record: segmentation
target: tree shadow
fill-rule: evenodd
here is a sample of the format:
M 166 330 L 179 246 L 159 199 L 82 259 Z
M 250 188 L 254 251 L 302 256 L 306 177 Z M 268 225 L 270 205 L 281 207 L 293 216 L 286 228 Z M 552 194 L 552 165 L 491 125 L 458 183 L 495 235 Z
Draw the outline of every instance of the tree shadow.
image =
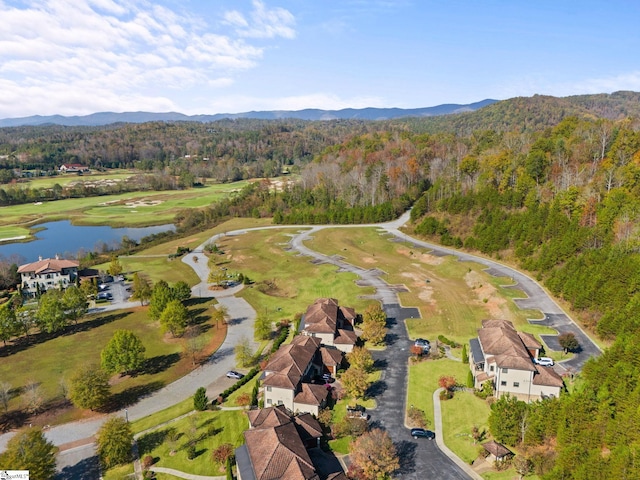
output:
M 394 345 L 398 339 L 398 335 L 394 333 L 387 333 L 385 336 L 384 343 L 388 346 Z
M 80 323 L 76 325 L 69 325 L 60 331 L 51 333 L 41 332 L 34 334 L 30 334 L 29 337 L 23 336 L 16 339 L 10 344 L 0 347 L 0 357 L 6 357 L 23 351 L 61 336 L 69 336 L 81 332 L 85 332 L 112 322 L 127 317 L 132 312 L 120 312 L 107 315 L 102 315 Z
M 134 404 L 141 398 L 147 396 L 156 391 L 164 387 L 164 382 L 158 381 L 154 381 L 147 384 L 130 387 L 121 392 L 111 396 L 106 406 L 105 411 L 108 412 L 112 412 L 117 411 Z
M 100 475 L 99 461 L 97 456 L 93 456 L 79 461 L 79 462 L 74 465 L 65 467 L 53 477 L 56 480 L 93 480 L 97 478 L 101 478 Z
M 375 397 L 380 395 L 386 391 L 388 387 L 386 382 L 382 380 L 377 380 L 370 385 L 366 392 L 365 397 L 371 397 L 375 398 Z
M 146 359 L 145 360 L 143 365 L 140 370 L 140 374 L 147 374 L 151 375 L 156 374 L 162 372 L 166 370 L 179 361 L 180 357 L 180 353 L 171 353 L 173 354 L 161 355 Z
M 383 370 L 387 368 L 388 366 L 388 360 L 386 359 L 377 359 L 374 362 L 374 366 L 372 367 L 376 370 Z
M 209 298 L 203 298 L 193 297 L 188 299 L 184 302 L 184 303 L 186 307 L 190 307 L 194 306 L 203 305 L 211 301 L 211 299 Z M 202 310 L 206 312 L 206 308 Z
M 20 428 L 25 424 L 29 417 L 26 411 L 20 410 L 13 410 L 0 415 L 0 434 L 11 430 Z
M 164 443 L 169 434 L 176 430 L 173 428 L 168 428 L 166 429 L 158 430 L 150 432 L 138 438 L 137 442 L 140 455 L 146 454 L 150 454 L 153 450 Z
M 416 462 L 415 458 L 417 446 L 416 442 L 406 441 L 408 440 L 401 440 L 403 441 L 396 442 L 395 445 L 400 464 L 399 469 L 395 473 L 400 475 L 409 474 L 415 472 Z

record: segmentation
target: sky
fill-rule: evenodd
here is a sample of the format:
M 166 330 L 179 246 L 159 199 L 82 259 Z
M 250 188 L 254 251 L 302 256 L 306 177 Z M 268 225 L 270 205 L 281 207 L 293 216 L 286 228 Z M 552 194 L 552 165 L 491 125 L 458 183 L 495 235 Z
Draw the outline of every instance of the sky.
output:
M 636 0 L 528 0 L 0 0 L 0 119 L 37 115 L 83 115 L 98 112 L 148 111 L 193 114 L 237 113 L 251 111 L 381 107 L 420 108 L 448 103 L 467 104 L 489 98 L 498 100 L 537 94 L 560 96 L 613 92 L 620 90 L 640 91 L 640 3 Z

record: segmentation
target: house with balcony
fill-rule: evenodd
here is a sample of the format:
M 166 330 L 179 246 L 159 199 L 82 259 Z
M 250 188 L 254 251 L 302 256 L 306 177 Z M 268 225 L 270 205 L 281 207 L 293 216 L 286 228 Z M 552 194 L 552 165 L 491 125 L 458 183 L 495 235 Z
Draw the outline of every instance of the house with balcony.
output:
M 552 367 L 538 365 L 533 361 L 539 357 L 542 346 L 532 335 L 517 331 L 511 322 L 504 320 L 484 320 L 482 324 L 482 328 L 478 330 L 478 337 L 470 340 L 470 347 L 469 364 L 474 377 L 474 388 L 481 388 L 484 382 L 492 382 L 494 389 L 494 395 L 498 398 L 508 393 L 524 401 L 534 401 L 542 398 L 559 395 L 564 385 L 562 379 Z
M 300 326 L 300 332 L 304 335 L 319 338 L 324 346 L 336 348 L 346 353 L 351 352 L 356 344 L 358 338 L 354 330 L 354 322 L 356 318 L 356 314 L 354 309 L 349 307 L 339 306 L 338 300 L 330 298 L 320 298 L 310 305 L 302 318 Z
M 21 285 L 23 294 L 28 295 L 33 295 L 54 288 L 64 289 L 75 283 L 78 272 L 79 262 L 61 259 L 57 256 L 53 259 L 49 258 L 45 259 L 40 258 L 37 262 L 30 263 L 20 266 L 17 271 L 21 276 Z

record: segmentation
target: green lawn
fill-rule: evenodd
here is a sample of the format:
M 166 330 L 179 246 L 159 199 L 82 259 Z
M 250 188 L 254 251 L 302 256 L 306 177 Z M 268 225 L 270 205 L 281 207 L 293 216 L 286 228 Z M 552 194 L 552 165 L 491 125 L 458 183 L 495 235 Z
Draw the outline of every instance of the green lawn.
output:
M 27 227 L 13 226 L 0 226 L 0 240 L 21 237 L 27 237 L 30 235 L 30 231 Z
M 2 381 L 10 383 L 14 389 L 22 388 L 28 381 L 36 381 L 40 386 L 42 396 L 46 401 L 61 397 L 61 382 L 66 382 L 78 366 L 93 363 L 99 364 L 101 351 L 117 329 L 131 330 L 141 338 L 146 350 L 147 363 L 145 372 L 133 377 L 113 378 L 112 390 L 114 407 L 121 406 L 138 396 L 156 390 L 187 373 L 192 368 L 189 359 L 180 359 L 184 348 L 182 339 L 173 339 L 162 334 L 157 323 L 150 321 L 147 316 L 147 307 L 88 316 L 79 324 L 77 333 L 61 335 L 46 341 L 41 340 L 2 358 L 0 365 L 0 377 Z M 202 344 L 209 345 L 218 331 L 215 326 L 209 327 L 210 320 L 208 312 L 215 302 L 213 299 L 191 305 L 190 310 L 203 325 Z M 10 403 L 10 408 L 17 408 L 22 404 L 19 394 Z M 6 347 L 1 347 L 0 352 L 5 351 Z M 70 420 L 66 417 L 57 420 Z
M 470 464 L 478 455 L 478 444 L 474 444 L 471 434 L 474 424 L 488 436 L 488 420 L 490 408 L 486 400 L 481 399 L 469 392 L 456 392 L 452 399 L 441 402 L 444 440 L 446 445 L 453 451 L 466 463 Z
M 129 257 L 125 256 L 118 257 L 124 272 L 128 275 L 137 272 L 144 273 L 154 283 L 160 280 L 164 280 L 171 284 L 181 280 L 192 286 L 199 283 L 199 278 L 191 267 L 184 263 L 180 258 L 170 259 L 166 256 L 158 257 L 151 257 L 144 253 L 138 255 Z M 109 262 L 96 265 L 91 268 L 96 268 L 100 270 L 107 271 L 109 267 Z
M 329 265 L 315 265 L 307 258 L 285 250 L 292 230 L 284 228 L 251 232 L 244 235 L 224 237 L 218 244 L 224 253 L 215 257 L 215 261 L 232 273 L 242 273 L 253 280 L 254 284 L 242 290 L 240 295 L 252 305 L 259 315 L 267 315 L 274 321 L 293 318 L 295 314 L 304 312 L 309 305 L 319 297 L 336 297 L 341 305 L 350 306 L 361 312 L 371 301 L 361 297 L 374 293 L 372 288 L 361 288 L 356 285 L 357 276 L 347 273 L 337 273 L 336 267 Z
M 156 459 L 156 466 L 171 468 L 197 475 L 224 475 L 223 466 L 212 461 L 211 454 L 214 449 L 224 443 L 229 443 L 236 447 L 245 442 L 241 433 L 249 427 L 248 419 L 244 411 L 205 411 L 196 413 L 138 437 L 138 444 L 140 456 L 151 455 Z M 196 443 L 196 458 L 192 460 L 187 459 L 187 445 L 193 438 Z M 177 439 L 171 446 L 170 435 L 171 429 L 175 432 Z M 171 449 L 175 449 L 175 454 L 171 455 Z
M 190 397 L 178 403 L 161 411 L 142 418 L 131 423 L 132 432 L 136 434 L 164 423 L 172 420 L 178 417 L 193 411 L 194 407 L 193 402 L 193 398 Z
M 25 182 L 21 182 L 18 186 L 22 187 L 27 186 L 32 189 L 52 188 L 56 183 L 64 187 L 70 184 L 79 182 L 86 183 L 92 183 L 107 180 L 122 180 L 141 173 L 132 170 L 120 169 L 116 169 L 105 172 L 92 171 L 90 174 L 76 175 L 78 174 L 64 174 L 48 177 L 32 177 Z

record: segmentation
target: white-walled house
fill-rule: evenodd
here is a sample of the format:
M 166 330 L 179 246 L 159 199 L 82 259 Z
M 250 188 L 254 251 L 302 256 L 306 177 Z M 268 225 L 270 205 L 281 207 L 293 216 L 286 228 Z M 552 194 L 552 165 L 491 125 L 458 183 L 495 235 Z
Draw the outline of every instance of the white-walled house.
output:
M 65 288 L 75 283 L 79 266 L 79 262 L 70 260 L 60 259 L 57 257 L 53 259 L 49 258 L 45 259 L 40 258 L 39 261 L 19 266 L 17 271 L 21 276 L 21 281 L 22 291 L 24 294 L 33 295 L 39 291 L 43 292 L 53 288 Z
M 339 306 L 337 299 L 327 298 L 320 298 L 310 305 L 302 318 L 300 330 L 303 335 L 319 338 L 323 345 L 334 347 L 346 353 L 352 352 L 358 338 L 354 331 L 353 324 L 356 317 L 355 310 L 349 307 Z
M 485 320 L 482 324 L 482 328 L 478 330 L 478 338 L 471 339 L 469 361 L 471 370 L 474 376 L 474 388 L 480 388 L 484 382 L 491 381 L 494 387 L 494 395 L 498 398 L 507 393 L 525 401 L 532 401 L 551 396 L 558 396 L 563 387 L 562 378 L 550 367 L 541 366 L 534 363 L 533 358 L 537 359 L 542 347 L 538 341 L 530 334 L 516 331 L 511 322 L 504 320 Z

